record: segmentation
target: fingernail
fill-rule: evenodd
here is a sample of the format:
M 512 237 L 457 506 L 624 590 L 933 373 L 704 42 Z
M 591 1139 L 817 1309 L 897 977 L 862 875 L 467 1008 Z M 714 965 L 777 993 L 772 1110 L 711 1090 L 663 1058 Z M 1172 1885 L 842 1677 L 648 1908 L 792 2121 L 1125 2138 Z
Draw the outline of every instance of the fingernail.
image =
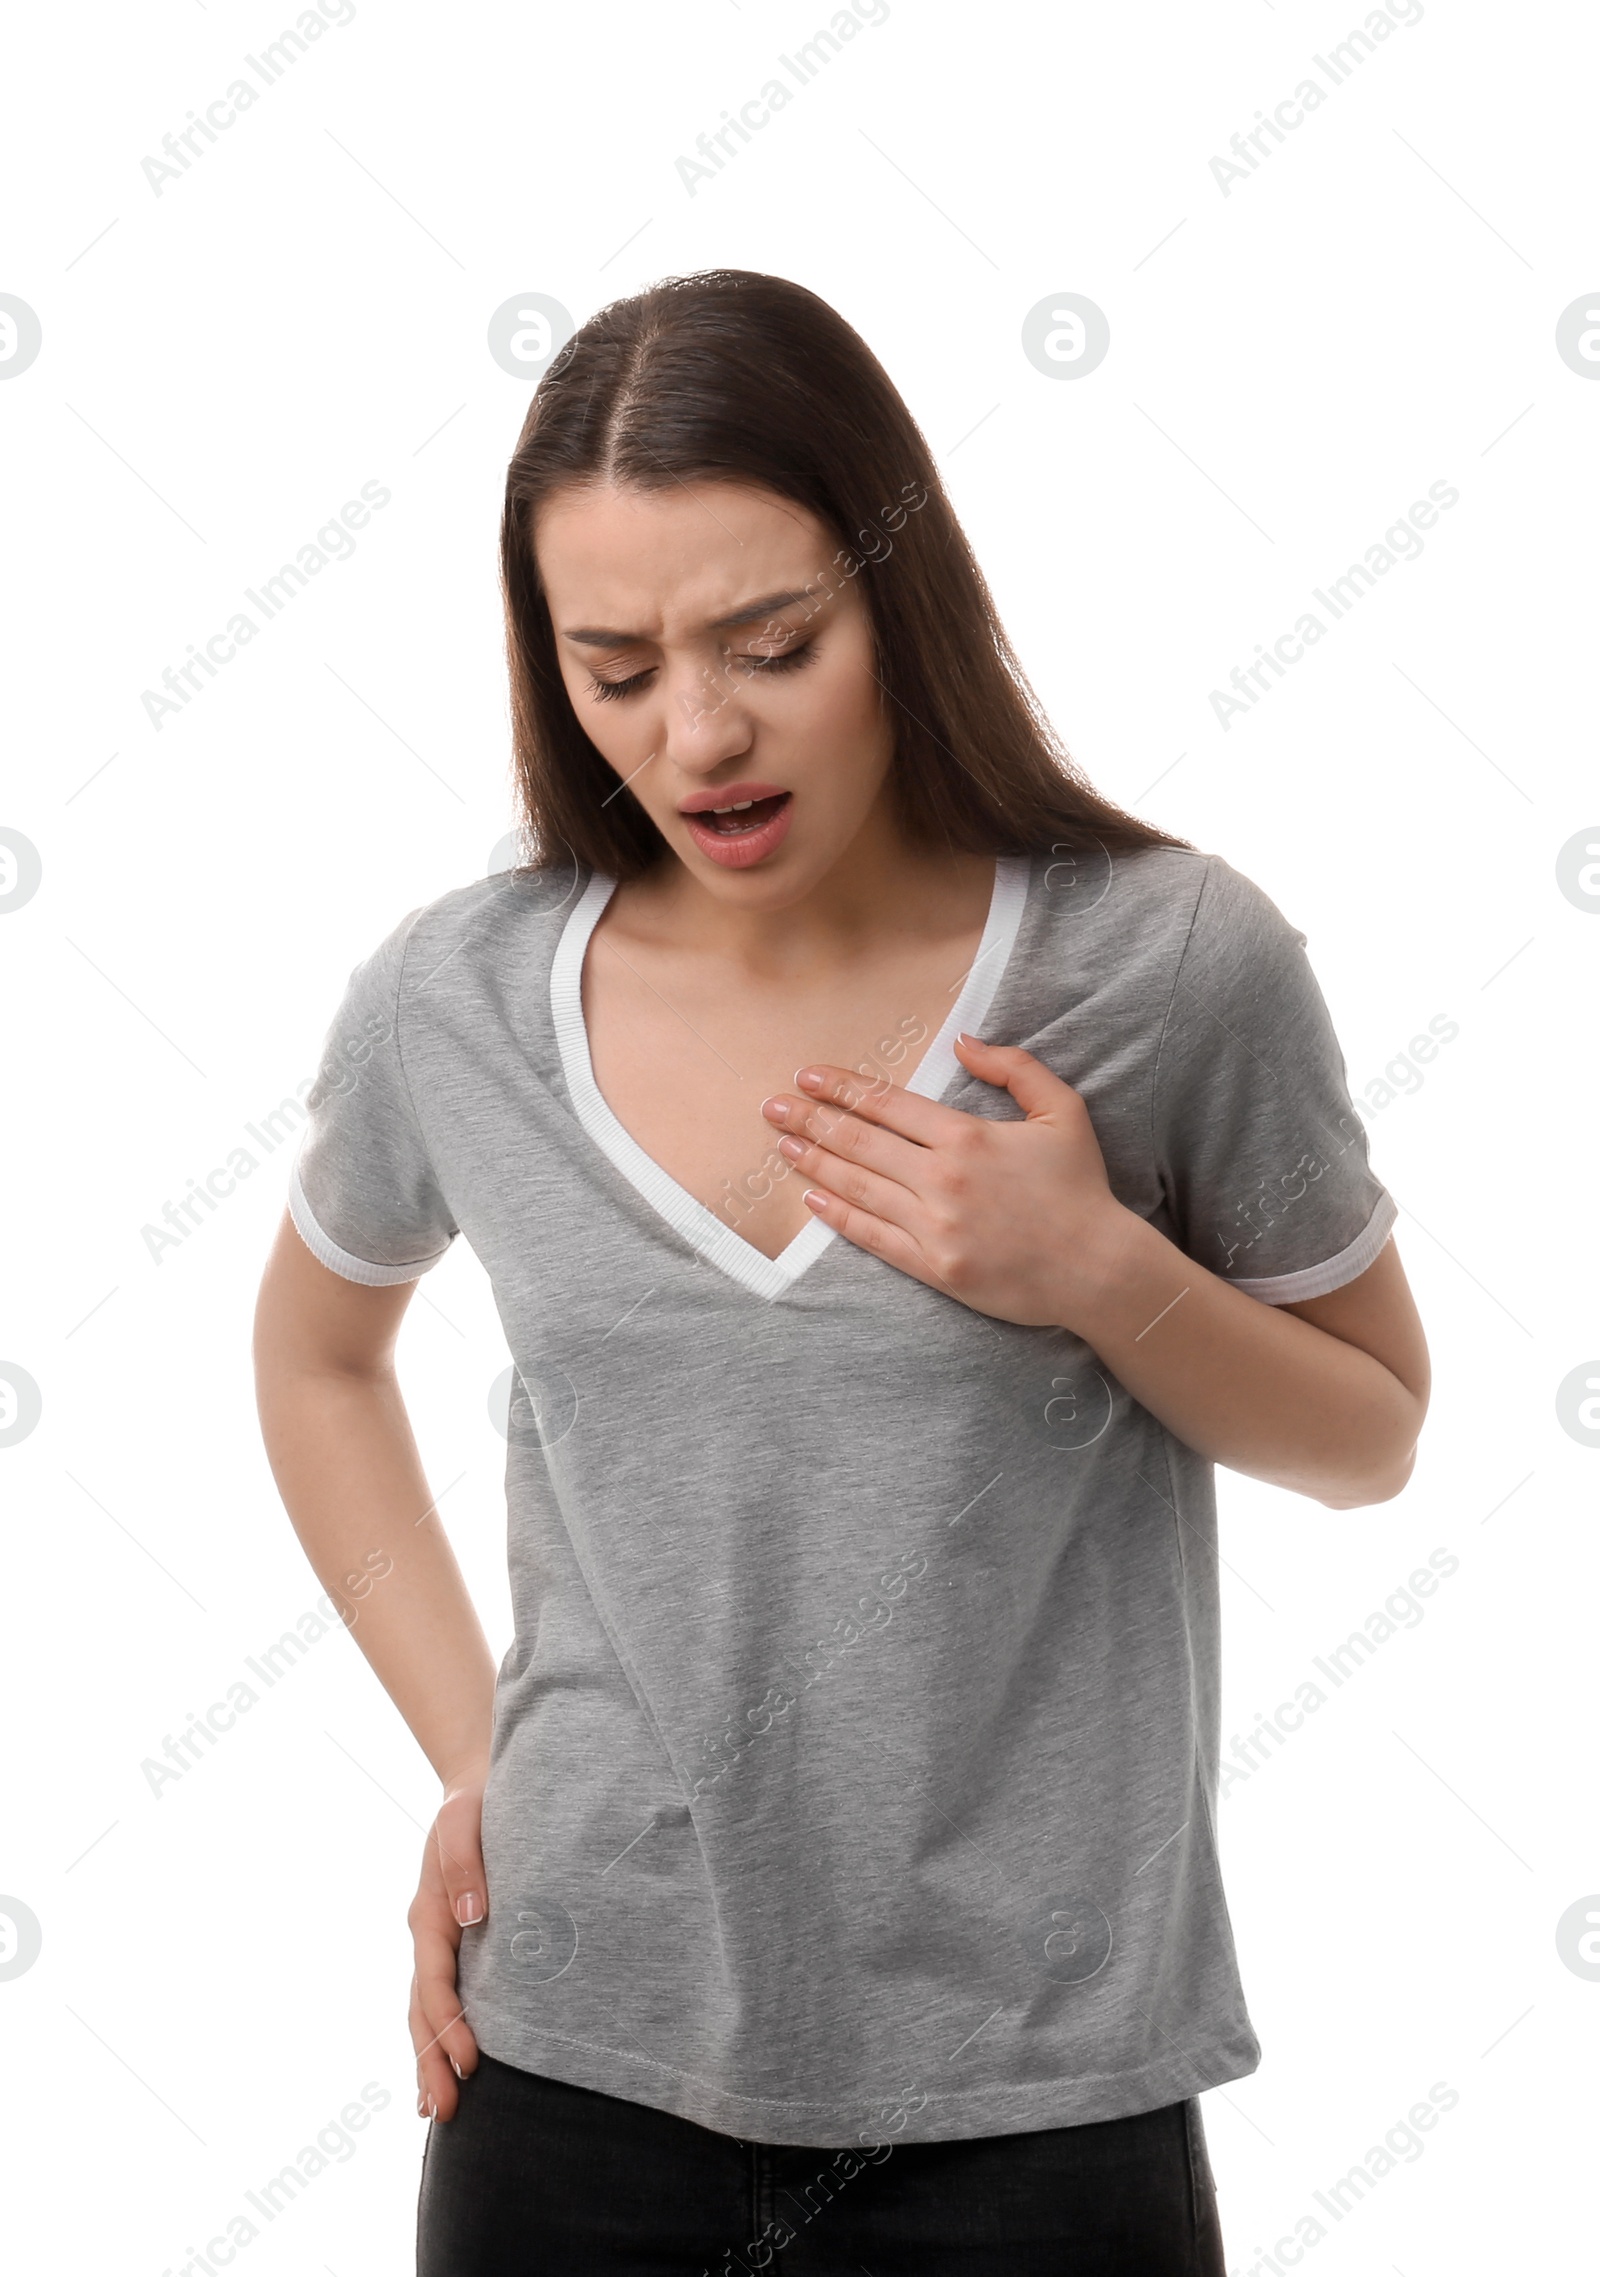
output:
M 425 2115 L 425 2098 L 423 2093 L 419 2090 L 417 2098 L 417 2102 L 416 2109 L 419 2116 Z
M 482 1918 L 482 1904 L 477 1892 L 469 1891 L 461 1895 L 456 1902 L 455 1912 L 458 1923 L 465 1926 L 474 1924 Z
M 957 1040 L 968 1045 L 982 1045 L 983 1040 L 963 1030 L 958 1035 Z
M 437 2121 L 437 2102 L 431 2095 L 427 2099 L 427 2115 L 430 2121 Z
M 806 1205 L 816 1211 L 820 1211 L 826 1207 L 828 1197 L 816 1190 L 806 1190 L 802 1198 Z
M 797 1086 L 811 1092 L 819 1092 L 823 1087 L 823 1077 L 812 1071 L 797 1071 L 795 1079 Z
M 806 1150 L 803 1142 L 792 1136 L 785 1136 L 777 1142 L 777 1151 L 791 1160 L 798 1160 L 803 1156 Z
M 465 2077 L 460 2065 L 452 2055 L 449 2059 L 458 2079 L 461 2080 Z
M 772 1097 L 762 1103 L 761 1112 L 770 1120 L 782 1122 L 789 1120 L 790 1110 L 786 1102 L 780 1098 Z

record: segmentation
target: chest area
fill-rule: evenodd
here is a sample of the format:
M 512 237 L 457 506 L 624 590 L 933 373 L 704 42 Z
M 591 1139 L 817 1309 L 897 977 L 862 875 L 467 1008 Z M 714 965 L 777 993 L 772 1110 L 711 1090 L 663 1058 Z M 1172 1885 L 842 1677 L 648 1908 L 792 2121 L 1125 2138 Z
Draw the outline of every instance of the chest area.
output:
M 762 1118 L 761 1103 L 776 1092 L 793 1094 L 796 1068 L 821 1061 L 904 1086 L 948 1022 L 971 957 L 909 950 L 825 979 L 754 981 L 685 960 L 643 957 L 635 946 L 612 941 L 602 926 L 594 934 L 581 972 L 582 1004 L 594 1079 L 613 1115 L 647 1155 L 724 1226 L 773 1259 L 814 1219 L 801 1198 L 806 1182 L 777 1148 L 782 1132 Z

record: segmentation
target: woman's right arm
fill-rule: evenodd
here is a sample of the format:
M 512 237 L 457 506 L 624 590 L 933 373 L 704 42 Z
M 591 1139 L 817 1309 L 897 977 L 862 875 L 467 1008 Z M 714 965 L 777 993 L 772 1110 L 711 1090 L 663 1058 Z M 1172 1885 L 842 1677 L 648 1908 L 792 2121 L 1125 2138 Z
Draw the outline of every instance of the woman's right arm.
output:
M 430 1494 L 393 1365 L 398 1330 L 416 1283 L 372 1288 L 344 1279 L 313 1258 L 286 1212 L 265 1272 L 256 1310 L 254 1345 L 258 1407 L 266 1450 L 282 1499 L 311 1565 L 441 1779 L 443 1794 L 410 1915 L 417 1955 L 410 2021 L 418 2057 L 419 2109 L 447 2119 L 456 2107 L 455 2073 L 473 2070 L 478 2053 L 455 1987 L 461 1924 L 486 1917 L 487 1893 L 479 1843 L 482 1792 L 488 1769 L 496 1672 L 493 1658 Z

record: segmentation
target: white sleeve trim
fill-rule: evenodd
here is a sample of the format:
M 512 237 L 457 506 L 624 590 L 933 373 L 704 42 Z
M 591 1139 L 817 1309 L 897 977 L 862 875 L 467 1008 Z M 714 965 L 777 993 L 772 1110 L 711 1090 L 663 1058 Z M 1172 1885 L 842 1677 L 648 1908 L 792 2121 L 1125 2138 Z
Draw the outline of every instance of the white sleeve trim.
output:
M 393 1286 L 415 1281 L 447 1255 L 450 1243 L 431 1257 L 410 1264 L 382 1265 L 357 1257 L 333 1242 L 316 1220 L 304 1193 L 296 1163 L 291 1169 L 288 1203 L 291 1218 L 300 1236 L 318 1262 L 347 1280 L 366 1286 Z
M 1309 1300 L 1330 1293 L 1357 1277 L 1376 1261 L 1399 1214 L 1394 1199 L 1385 1189 L 1365 1229 L 1347 1248 L 1325 1261 L 1290 1274 L 1270 1277 L 1230 1279 L 1228 1285 L 1264 1302 L 1279 1305 Z

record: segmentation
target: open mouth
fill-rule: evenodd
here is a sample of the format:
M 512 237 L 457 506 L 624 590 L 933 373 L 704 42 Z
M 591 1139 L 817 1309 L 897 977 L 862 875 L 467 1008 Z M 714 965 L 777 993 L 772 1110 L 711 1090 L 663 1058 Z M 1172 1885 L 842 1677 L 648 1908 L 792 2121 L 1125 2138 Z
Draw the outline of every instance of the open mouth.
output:
M 737 802 L 725 809 L 716 808 L 700 810 L 691 817 L 694 824 L 719 836 L 734 837 L 763 829 L 787 803 L 792 794 L 784 792 L 767 797 Z
M 793 795 L 787 791 L 762 791 L 758 780 L 747 780 L 747 784 L 729 783 L 727 792 L 737 793 L 743 786 L 756 796 L 727 798 L 718 806 L 698 806 L 683 813 L 691 838 L 704 856 L 726 870 L 748 870 L 764 862 L 778 850 L 788 833 L 793 813 Z

